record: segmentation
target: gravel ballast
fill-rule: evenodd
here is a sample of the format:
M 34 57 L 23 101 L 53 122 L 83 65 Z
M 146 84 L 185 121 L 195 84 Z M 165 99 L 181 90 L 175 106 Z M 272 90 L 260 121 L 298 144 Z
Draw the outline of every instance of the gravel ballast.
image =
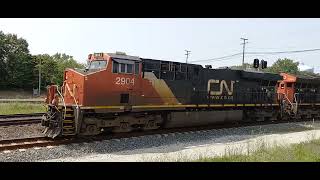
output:
M 40 123 L 39 124 L 35 124 L 16 126 L 1 126 L 0 129 L 0 140 L 11 139 L 17 139 L 31 137 L 36 137 L 43 136 L 43 134 L 41 133 L 44 128 L 42 127 Z
M 311 126 L 312 122 L 287 123 L 245 127 L 200 131 L 184 133 L 171 133 L 164 135 L 153 135 L 131 138 L 126 138 L 118 140 L 108 140 L 83 144 L 77 144 L 61 145 L 61 146 L 36 149 L 18 150 L 0 153 L 0 161 L 174 161 L 184 159 L 190 160 L 199 158 L 201 156 L 212 157 L 226 152 L 226 149 L 235 148 L 242 148 L 241 150 L 246 151 L 246 147 L 250 144 L 250 149 L 254 149 L 255 143 L 268 140 L 267 144 L 274 143 L 296 143 L 320 137 L 320 122 L 316 122 Z

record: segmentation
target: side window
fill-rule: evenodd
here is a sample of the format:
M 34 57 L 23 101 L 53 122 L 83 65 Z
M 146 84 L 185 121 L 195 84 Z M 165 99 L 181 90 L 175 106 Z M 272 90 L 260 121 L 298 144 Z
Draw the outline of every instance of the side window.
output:
M 172 63 L 171 62 L 170 71 L 175 72 L 175 71 L 179 71 L 179 67 L 180 67 L 178 64 Z
M 120 64 L 120 73 L 125 73 L 126 72 L 125 69 L 125 64 Z
M 181 72 L 181 64 L 177 64 L 176 66 L 175 64 L 175 71 L 177 72 Z
M 121 59 L 113 59 L 113 63 L 112 72 L 115 73 L 119 73 L 134 74 L 134 73 L 138 74 L 139 72 L 139 64 L 140 63 L 129 60 Z
M 294 83 L 287 83 L 287 87 L 292 87 L 292 84 Z
M 139 74 L 139 63 L 135 63 L 135 74 Z
M 131 73 L 132 75 L 133 71 L 133 65 L 131 64 L 126 64 L 127 68 L 126 74 L 127 73 Z
M 161 69 L 161 71 L 169 71 L 169 63 L 166 63 L 166 62 L 160 65 L 162 66 L 160 67 Z
M 186 65 L 181 65 L 181 72 L 186 72 Z
M 118 73 L 119 67 L 119 63 L 113 61 L 113 73 Z
M 194 67 L 194 72 L 197 77 L 199 74 L 199 68 L 198 67 Z

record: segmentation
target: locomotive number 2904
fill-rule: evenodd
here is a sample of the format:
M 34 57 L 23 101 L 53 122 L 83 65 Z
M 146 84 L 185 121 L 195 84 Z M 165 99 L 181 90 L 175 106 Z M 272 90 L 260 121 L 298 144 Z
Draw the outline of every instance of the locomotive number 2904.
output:
M 117 77 L 116 78 L 116 84 L 119 85 L 130 85 L 128 84 L 134 85 L 134 78 L 130 79 L 132 78 L 127 78 L 121 77 L 123 78 Z

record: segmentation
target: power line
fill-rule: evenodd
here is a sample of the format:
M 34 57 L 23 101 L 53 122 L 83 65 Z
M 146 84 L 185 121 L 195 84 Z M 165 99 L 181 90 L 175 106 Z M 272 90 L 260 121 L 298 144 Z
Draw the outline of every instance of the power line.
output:
M 270 52 L 247 52 L 247 54 L 277 54 L 292 53 L 296 53 L 305 52 L 316 51 L 320 51 L 320 49 L 318 48 L 316 49 L 312 49 L 300 50 L 290 51 L 286 51 Z
M 237 56 L 243 54 L 241 53 L 237 53 L 235 54 L 229 55 L 221 57 L 208 59 L 202 60 L 190 61 L 193 62 L 198 62 L 213 61 L 219 61 L 226 58 L 231 57 Z
M 269 55 L 283 54 L 296 53 L 307 52 L 316 51 L 320 51 L 320 48 L 315 48 L 317 49 L 309 49 L 301 50 L 287 51 L 283 51 L 267 52 L 246 52 L 246 54 L 255 55 L 266 55 L 271 54 Z M 230 55 L 214 58 L 201 60 L 190 61 L 193 62 L 200 62 L 213 61 L 217 61 L 228 60 L 229 57 L 237 56 L 242 54 L 243 56 L 243 52 L 241 53 L 237 53 Z
M 235 59 L 239 59 L 239 57 L 233 56 L 235 57 L 231 57 L 223 59 L 215 60 L 214 62 L 228 61 L 231 60 Z

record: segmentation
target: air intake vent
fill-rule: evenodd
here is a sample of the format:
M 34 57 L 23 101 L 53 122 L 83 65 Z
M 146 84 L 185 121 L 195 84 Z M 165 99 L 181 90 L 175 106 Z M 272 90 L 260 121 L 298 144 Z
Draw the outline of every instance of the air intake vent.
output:
M 125 52 L 121 52 L 117 51 L 116 54 L 119 55 L 126 55 L 126 53 Z

